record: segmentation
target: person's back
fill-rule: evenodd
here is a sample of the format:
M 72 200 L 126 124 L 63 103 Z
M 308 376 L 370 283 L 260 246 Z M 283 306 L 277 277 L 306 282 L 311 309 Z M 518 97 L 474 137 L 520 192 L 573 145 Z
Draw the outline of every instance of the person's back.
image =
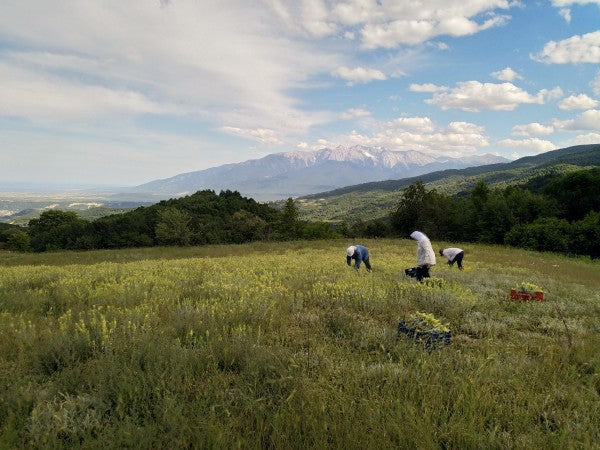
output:
M 355 269 L 358 270 L 362 262 L 364 262 L 368 272 L 372 270 L 370 263 L 368 249 L 361 245 L 356 244 L 347 248 L 347 265 L 351 267 L 351 260 L 354 259 L 355 261 Z
M 431 243 L 429 239 L 424 233 L 418 231 L 414 231 L 410 236 L 417 241 L 417 266 L 434 266 L 436 263 L 435 251 L 434 253 Z
M 429 278 L 429 267 L 436 265 L 436 258 L 430 240 L 424 233 L 417 231 L 414 232 L 409 236 L 417 241 L 417 266 L 416 277 L 419 282 L 421 282 L 423 278 Z
M 440 249 L 439 252 L 440 254 L 448 259 L 448 265 L 452 266 L 456 261 L 459 271 L 463 269 L 462 265 L 462 261 L 464 256 L 464 251 L 459 248 L 447 248 L 445 249 Z

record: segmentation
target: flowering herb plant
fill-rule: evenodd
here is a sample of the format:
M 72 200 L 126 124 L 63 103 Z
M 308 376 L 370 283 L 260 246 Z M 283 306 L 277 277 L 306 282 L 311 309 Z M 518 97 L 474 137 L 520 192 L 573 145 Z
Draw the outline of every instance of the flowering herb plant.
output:
M 526 293 L 541 292 L 543 291 L 542 288 L 534 284 L 527 282 L 524 282 L 520 283 L 517 289 L 520 292 Z
M 428 313 L 417 312 L 410 316 L 405 322 L 405 326 L 408 328 L 413 328 L 419 332 L 446 332 L 450 331 L 448 325 L 449 324 L 444 324 L 432 314 Z

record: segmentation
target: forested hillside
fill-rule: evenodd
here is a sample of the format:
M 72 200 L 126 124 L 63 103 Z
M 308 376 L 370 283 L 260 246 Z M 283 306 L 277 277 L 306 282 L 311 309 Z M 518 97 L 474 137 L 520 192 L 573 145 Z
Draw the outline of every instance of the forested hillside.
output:
M 395 207 L 403 190 L 417 181 L 421 181 L 429 188 L 435 188 L 438 192 L 453 195 L 467 194 L 482 180 L 491 187 L 502 188 L 513 185 L 521 185 L 541 176 L 567 173 L 586 167 L 600 166 L 600 144 L 569 147 L 519 159 L 508 163 L 487 165 L 457 170 L 444 170 L 415 177 L 362 184 L 304 197 L 297 199 L 300 217 L 306 220 L 354 221 L 358 219 L 367 220 L 386 217 L 390 210 Z
M 25 230 L 18 226 L 9 224 L 1 223 L 0 221 L 0 249 L 5 248 L 10 248 L 16 250 L 28 250 L 29 238 Z
M 595 163 L 600 154 L 600 145 L 556 151 L 552 158 L 545 154 L 512 163 L 512 168 L 484 172 L 468 177 L 454 175 L 425 183 L 419 180 L 398 191 L 389 191 L 386 208 L 375 214 L 376 203 L 357 203 L 356 197 L 346 197 L 353 201 L 352 206 L 343 204 L 337 205 L 351 212 L 359 210 L 361 214 L 349 214 L 347 220 L 329 221 L 301 220 L 296 203 L 290 197 L 280 210 L 230 191 L 215 192 L 206 190 L 181 198 L 164 201 L 148 207 L 140 207 L 127 213 L 87 220 L 70 211 L 50 210 L 29 221 L 27 228 L 9 227 L 0 230 L 0 249 L 43 251 L 65 249 L 77 250 L 168 245 L 196 245 L 345 237 L 405 237 L 417 228 L 434 239 L 513 245 L 526 248 L 590 256 L 594 258 L 600 257 L 600 167 L 586 167 Z M 368 195 L 373 191 L 366 191 L 355 195 Z M 401 180 L 395 183 L 405 183 L 411 180 Z
M 451 196 L 433 189 L 427 189 L 422 182 L 416 182 L 404 190 L 396 206 L 384 220 L 358 221 L 350 226 L 351 230 L 362 230 L 361 235 L 407 237 L 413 230 L 421 230 L 433 239 L 504 244 L 544 251 L 555 251 L 570 254 L 590 255 L 593 259 L 600 257 L 600 167 L 570 172 L 562 175 L 553 174 L 539 177 L 520 187 L 491 188 L 482 180 L 466 195 Z

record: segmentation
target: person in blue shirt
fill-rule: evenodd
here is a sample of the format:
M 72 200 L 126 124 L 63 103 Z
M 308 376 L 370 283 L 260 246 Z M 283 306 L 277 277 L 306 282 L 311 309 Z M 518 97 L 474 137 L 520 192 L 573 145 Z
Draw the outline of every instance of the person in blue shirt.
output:
M 355 265 L 354 267 L 357 271 L 363 261 L 368 272 L 371 272 L 372 269 L 370 264 L 369 257 L 368 249 L 361 245 L 353 245 L 348 247 L 346 252 L 347 254 L 347 265 L 351 267 L 351 260 L 354 259 L 355 261 Z

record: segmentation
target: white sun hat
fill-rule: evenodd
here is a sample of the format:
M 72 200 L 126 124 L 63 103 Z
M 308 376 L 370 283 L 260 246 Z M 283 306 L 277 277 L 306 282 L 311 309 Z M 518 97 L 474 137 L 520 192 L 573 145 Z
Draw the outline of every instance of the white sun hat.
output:
M 354 255 L 356 248 L 355 246 L 349 246 L 346 251 L 348 256 L 350 257 Z

